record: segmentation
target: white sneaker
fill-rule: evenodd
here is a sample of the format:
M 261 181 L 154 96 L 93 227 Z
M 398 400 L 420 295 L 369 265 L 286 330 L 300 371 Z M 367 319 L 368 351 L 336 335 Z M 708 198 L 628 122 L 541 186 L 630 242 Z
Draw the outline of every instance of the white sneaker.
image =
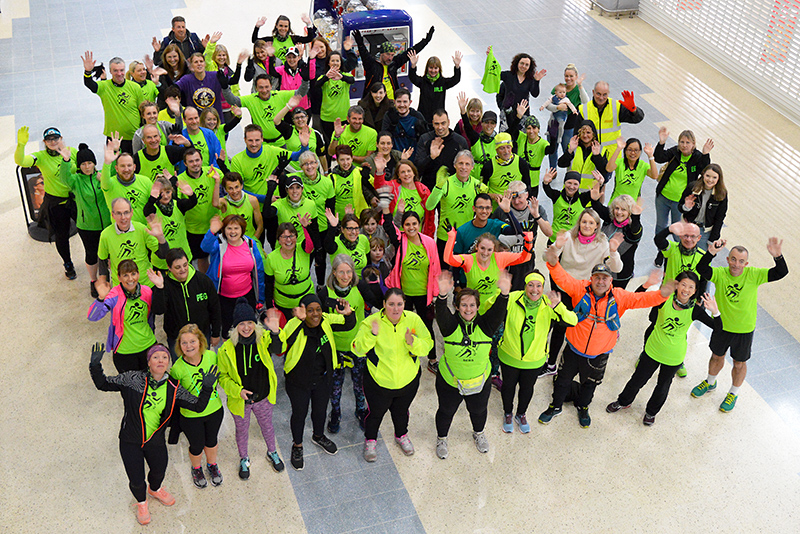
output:
M 486 453 L 489 451 L 489 447 L 488 440 L 484 432 L 473 432 L 473 439 L 475 443 L 477 450 L 481 453 Z
M 364 450 L 363 454 L 364 458 L 367 462 L 375 462 L 377 459 L 376 443 L 377 444 L 376 440 L 365 440 Z
M 448 452 L 447 438 L 437 438 L 436 449 L 436 453 L 438 458 L 443 460 L 448 457 Z
M 413 455 L 415 451 L 412 443 L 407 433 L 402 436 L 395 438 L 396 442 L 400 447 L 405 455 L 409 456 Z

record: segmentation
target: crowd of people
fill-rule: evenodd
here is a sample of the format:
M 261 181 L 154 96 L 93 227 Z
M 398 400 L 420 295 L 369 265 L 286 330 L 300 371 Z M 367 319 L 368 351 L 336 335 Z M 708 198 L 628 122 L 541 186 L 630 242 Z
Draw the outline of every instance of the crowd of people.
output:
M 357 30 L 335 51 L 304 16 L 305 30 L 295 33 L 287 16 L 279 16 L 269 37 L 259 37 L 265 18 L 255 23 L 253 49 L 232 57 L 217 32 L 200 39 L 178 16 L 164 41 L 152 40 L 153 56 L 126 65 L 120 57 L 98 66 L 90 50 L 83 57 L 84 85 L 101 99 L 107 140 L 101 168 L 89 146 L 67 147 L 57 126 L 43 131 L 44 149 L 27 155 L 28 127 L 19 128 L 15 161 L 22 167 L 38 166 L 44 178 L 43 216 L 70 280 L 77 278 L 68 240 L 73 218 L 84 246 L 90 296 L 89 321 L 111 315 L 106 342 L 93 345 L 89 371 L 98 390 L 121 391 L 125 410 L 119 437 L 121 454 L 142 525 L 150 522 L 147 494 L 168 506 L 176 501 L 162 486 L 170 443 L 183 431 L 188 441 L 192 480 L 199 489 L 224 482 L 217 460 L 218 434 L 224 415 L 220 387 L 234 422 L 241 480 L 250 478 L 249 423 L 253 413 L 262 431 L 271 468 L 283 472 L 272 419 L 279 384 L 273 361 L 283 361 L 283 384 L 291 406 L 291 467 L 303 470 L 303 433 L 310 406 L 313 444 L 336 455 L 345 373 L 350 370 L 357 422 L 364 431 L 363 459 L 376 462 L 378 430 L 389 411 L 397 444 L 406 456 L 416 452 L 407 428 L 424 367 L 436 375 L 435 455 L 448 458 L 448 430 L 462 400 L 467 405 L 477 451 L 489 451 L 486 423 L 492 386 L 501 392 L 503 433 L 532 432 L 527 413 L 538 378 L 553 376 L 552 400 L 537 420 L 548 425 L 572 401 L 581 427 L 591 426 L 589 408 L 629 309 L 650 308 L 650 322 L 634 374 L 607 412 L 629 408 L 640 390 L 658 369 L 657 384 L 644 410 L 643 423 L 651 426 L 664 405 L 674 376 L 684 376 L 688 329 L 695 320 L 712 328 L 708 376 L 690 392 L 698 398 L 714 390 L 728 352 L 733 360 L 732 384 L 719 409 L 733 411 L 746 374 L 755 326 L 758 287 L 788 274 L 779 238 L 768 238 L 773 268 L 750 268 L 745 247 L 730 247 L 726 267 L 711 267 L 712 259 L 727 245 L 722 233 L 728 202 L 722 168 L 711 161 L 712 139 L 698 149 L 691 130 L 681 132 L 676 146 L 667 147 L 669 132 L 661 127 L 654 144 L 623 136 L 624 124 L 642 122 L 645 113 L 628 90 L 617 100 L 606 81 L 597 81 L 589 92 L 573 63 L 547 94 L 540 96 L 546 73 L 528 53 L 517 54 L 501 75 L 496 111 L 484 110 L 480 96 L 456 95 L 461 115 L 455 131 L 445 107 L 448 92 L 460 83 L 461 52 L 453 52 L 453 77 L 444 77 L 441 59 L 432 55 L 418 74 L 418 57 L 434 37 L 434 28 L 406 51 L 387 41 L 369 49 Z M 657 269 L 637 290 L 629 291 L 640 242 L 646 234 L 658 246 Z M 656 180 L 656 229 L 642 227 L 642 186 L 646 178 Z M 245 151 L 228 155 L 226 140 L 243 119 L 242 108 L 248 108 L 252 122 L 243 127 Z M 359 57 L 364 69 L 364 92 L 357 105 L 350 105 L 350 87 Z M 396 71 L 408 61 L 411 84 L 419 88 L 419 110 L 412 109 L 412 89 L 399 83 Z M 552 114 L 544 130 L 530 111 L 532 97 Z M 548 240 L 543 263 L 533 252 L 538 232 Z M 103 374 L 103 353 L 111 352 L 117 376 Z M 162 315 L 165 345 L 157 343 L 155 316 Z

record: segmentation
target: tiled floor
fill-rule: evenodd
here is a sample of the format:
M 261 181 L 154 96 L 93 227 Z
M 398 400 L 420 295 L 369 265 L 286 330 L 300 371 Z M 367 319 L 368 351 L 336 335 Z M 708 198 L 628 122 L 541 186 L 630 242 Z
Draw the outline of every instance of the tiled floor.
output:
M 386 1 L 413 14 L 418 38 L 433 23 L 438 29 L 422 60 L 434 53 L 442 57 L 447 75 L 453 49 L 465 52 L 461 89 L 493 106 L 493 96 L 479 93 L 485 47 L 491 43 L 504 67 L 516 51 L 528 50 L 549 73 L 542 83 L 543 94 L 561 79 L 562 68 L 570 61 L 587 74 L 587 85 L 601 78 L 609 82 L 613 94 L 632 89 L 647 116 L 642 124 L 624 127 L 623 134 L 654 142 L 658 126 L 666 125 L 674 135 L 685 127 L 717 141 L 712 157 L 724 167 L 732 202 L 723 236 L 750 249 L 752 265 L 771 266 L 764 244 L 769 234 L 781 235 L 792 272 L 786 280 L 762 287 L 754 352 L 737 410 L 724 416 L 716 408 L 730 382 L 728 365 L 720 376 L 720 389 L 704 399 L 691 399 L 689 389 L 707 374 L 708 347 L 703 331 L 692 330 L 687 361 L 690 378 L 674 382 L 669 400 L 653 428 L 643 428 L 640 418 L 651 386 L 645 387 L 631 409 L 611 416 L 602 411 L 630 377 L 646 322 L 646 312 L 628 312 L 604 382 L 597 390 L 591 429 L 580 430 L 570 405 L 550 426 L 535 425 L 531 434 L 501 434 L 499 395 L 492 393 L 487 431 L 492 449 L 486 456 L 475 452 L 466 413 L 458 412 L 450 436 L 450 458 L 443 462 L 434 456 L 436 399 L 432 375 L 426 373 L 412 409 L 410 429 L 418 454 L 405 458 L 393 443 L 379 442 L 379 462 L 370 466 L 361 459 L 362 440 L 352 416 L 352 397 L 345 387 L 343 430 L 334 438 L 341 450 L 335 457 L 323 454 L 307 439 L 305 471 L 274 474 L 264 459 L 264 446 L 255 423 L 251 431 L 252 478 L 239 482 L 232 421 L 227 416 L 220 433 L 220 463 L 226 478 L 222 487 L 198 491 L 191 485 L 185 441 L 171 449 L 166 483 L 179 501 L 171 510 L 153 505 L 150 532 L 272 531 L 279 532 L 552 532 L 579 528 L 588 532 L 798 532 L 800 521 L 795 511 L 800 493 L 800 347 L 795 337 L 800 330 L 795 301 L 800 284 L 792 258 L 800 257 L 798 226 L 789 224 L 800 211 L 794 178 L 800 165 L 800 138 L 797 127 L 637 19 L 605 19 L 589 13 L 585 0 L 492 2 L 473 0 Z M 263 14 L 273 21 L 277 7 L 255 1 L 165 0 L 22 0 L 15 1 L 0 14 L 0 143 L 0 168 L 8 179 L 0 190 L 0 222 L 6 229 L 0 302 L 6 320 L 0 323 L 5 394 L 0 402 L 0 444 L 4 489 L 0 496 L 4 532 L 138 532 L 118 455 L 116 432 L 121 410 L 118 397 L 95 392 L 86 373 L 89 344 L 104 337 L 106 324 L 86 323 L 87 279 L 83 271 L 76 282 L 64 282 L 53 246 L 33 242 L 24 234 L 12 159 L 16 127 L 28 125 L 34 133 L 57 124 L 71 146 L 86 140 L 101 158 L 102 114 L 97 97 L 82 87 L 79 55 L 89 48 L 105 63 L 114 54 L 130 60 L 150 52 L 149 39 L 164 34 L 173 14 L 186 15 L 190 29 L 202 34 L 219 29 L 232 52 L 248 46 L 253 21 Z M 281 388 L 275 421 L 280 450 L 290 449 L 288 400 Z M 545 379 L 538 384 L 528 416 L 532 419 L 548 404 L 551 386 Z M 656 249 L 646 238 L 638 252 L 637 276 L 645 276 Z M 293 0 L 280 5 L 295 23 L 308 2 Z M 652 200 L 642 218 L 647 232 L 654 227 Z M 244 148 L 237 129 L 229 142 L 232 154 Z M 79 240 L 72 240 L 74 258 L 83 255 Z M 644 195 L 651 200 L 655 185 L 647 182 Z M 455 99 L 450 95 L 447 108 L 456 116 Z

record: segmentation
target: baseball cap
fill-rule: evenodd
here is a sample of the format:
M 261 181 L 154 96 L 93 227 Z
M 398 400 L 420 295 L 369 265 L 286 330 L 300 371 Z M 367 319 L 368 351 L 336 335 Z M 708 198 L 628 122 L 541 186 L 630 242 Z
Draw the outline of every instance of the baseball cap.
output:
M 485 111 L 481 119 L 481 122 L 490 122 L 497 123 L 497 114 L 493 111 Z
M 297 47 L 293 46 L 288 48 L 287 49 L 285 54 L 286 56 L 293 55 L 298 56 L 300 55 L 298 50 Z
M 607 265 L 603 264 L 597 264 L 592 268 L 591 275 L 600 274 L 606 275 L 613 278 L 613 274 Z
M 294 185 L 298 185 L 303 188 L 303 183 L 301 178 L 297 176 L 290 176 L 287 178 L 286 185 L 286 189 Z
M 43 133 L 43 139 L 45 140 L 58 138 L 62 137 L 61 131 L 54 127 L 50 127 L 45 129 Z

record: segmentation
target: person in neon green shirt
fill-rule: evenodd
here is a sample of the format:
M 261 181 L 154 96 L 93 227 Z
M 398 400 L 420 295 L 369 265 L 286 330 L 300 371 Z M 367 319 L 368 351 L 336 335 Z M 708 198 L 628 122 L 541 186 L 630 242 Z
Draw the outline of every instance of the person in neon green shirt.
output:
M 728 266 L 711 268 L 710 264 L 713 258 L 726 244 L 726 239 L 721 239 L 709 244 L 708 251 L 697 265 L 697 271 L 702 277 L 710 280 L 716 287 L 717 302 L 722 320 L 722 327 L 714 331 L 709 344 L 712 354 L 709 364 L 708 378 L 694 388 L 691 393 L 693 397 L 699 397 L 717 387 L 717 376 L 724 366 L 725 356 L 729 349 L 733 363 L 731 388 L 720 406 L 722 412 L 730 412 L 734 407 L 738 398 L 739 389 L 743 383 L 747 372 L 747 361 L 750 357 L 753 335 L 756 326 L 758 289 L 760 285 L 782 279 L 788 274 L 788 267 L 782 253 L 782 241 L 775 237 L 770 237 L 766 248 L 774 260 L 775 266 L 769 269 L 748 267 L 749 252 L 743 246 L 735 246 L 730 250 L 727 260 Z
M 109 140 L 116 131 L 121 135 L 123 152 L 132 153 L 132 142 L 134 134 L 140 124 L 140 119 L 138 106 L 145 99 L 142 89 L 136 82 L 125 79 L 125 63 L 120 57 L 113 57 L 108 64 L 112 79 L 96 81 L 92 78 L 92 72 L 95 66 L 92 51 L 88 51 L 81 57 L 84 67 L 84 84 L 87 88 L 100 97 L 104 112 L 104 134 Z
M 116 132 L 106 144 L 104 164 L 101 174 L 101 185 L 109 210 L 112 211 L 112 202 L 118 198 L 125 198 L 130 202 L 134 221 L 143 224 L 147 222 L 143 210 L 153 184 L 150 178 L 135 173 L 135 162 L 132 155 L 124 152 L 119 153 L 121 141 Z M 113 171 L 116 175 L 112 176 Z
M 191 249 L 187 237 L 185 214 L 197 206 L 197 198 L 192 189 L 186 182 L 178 181 L 176 186 L 183 194 L 183 198 L 176 199 L 175 191 L 169 179 L 165 176 L 160 176 L 156 180 L 151 191 L 150 197 L 144 208 L 145 216 L 156 214 L 161 222 L 163 232 L 169 248 L 180 248 L 187 254 L 189 263 L 192 259 Z M 165 272 L 168 268 L 166 260 L 155 256 L 151 260 L 152 265 L 157 269 Z
M 244 181 L 244 190 L 259 195 L 264 195 L 267 190 L 267 180 L 270 174 L 281 174 L 291 157 L 298 157 L 284 149 L 264 143 L 264 136 L 261 127 L 256 124 L 250 124 L 244 128 L 245 150 L 237 154 L 231 159 L 230 170 L 239 173 Z
M 257 93 L 237 97 L 228 86 L 228 79 L 219 70 L 217 77 L 223 89 L 223 95 L 226 101 L 232 105 L 247 108 L 250 112 L 253 124 L 261 126 L 266 144 L 281 146 L 286 142 L 274 124 L 274 117 L 281 107 L 287 106 L 292 96 L 296 95 L 302 97 L 308 92 L 308 81 L 304 80 L 299 88 L 294 91 L 272 91 L 272 84 L 268 75 L 264 74 L 256 76 L 254 83 Z
M 654 180 L 658 180 L 658 170 L 654 158 L 654 148 L 651 144 L 646 143 L 643 150 L 641 142 L 635 138 L 624 139 L 622 136 L 616 139 L 617 147 L 610 157 L 605 172 L 615 171 L 614 188 L 609 203 L 620 195 L 627 194 L 637 200 L 641 195 L 641 190 L 645 176 L 649 177 Z M 642 151 L 648 156 L 649 162 L 639 159 Z
M 356 105 L 349 108 L 347 118 L 347 124 L 343 124 L 340 118 L 334 119 L 334 133 L 328 148 L 328 154 L 333 157 L 339 144 L 346 144 L 350 146 L 353 154 L 353 159 L 356 164 L 361 165 L 369 155 L 376 151 L 377 147 L 377 132 L 373 129 L 363 124 L 364 109 L 360 106 Z
M 193 482 L 199 489 L 207 486 L 202 464 L 202 454 L 206 455 L 206 464 L 213 486 L 219 486 L 223 480 L 217 462 L 218 441 L 217 437 L 223 419 L 224 413 L 217 389 L 218 382 L 213 384 L 212 395 L 206 408 L 200 412 L 184 409 L 180 409 L 181 423 L 181 430 L 186 436 L 189 443 L 189 455 Z M 179 332 L 175 349 L 179 357 L 170 370 L 170 376 L 178 381 L 183 388 L 193 394 L 199 395 L 203 386 L 203 379 L 217 364 L 217 353 L 209 349 L 208 343 L 202 331 L 194 324 L 186 324 Z
M 452 420 L 462 401 L 466 404 L 472 424 L 473 440 L 479 452 L 487 453 L 489 449 L 488 440 L 484 432 L 491 389 L 489 356 L 492 337 L 504 320 L 512 278 L 506 271 L 502 274 L 497 283 L 499 295 L 492 299 L 492 307 L 482 314 L 477 311 L 483 304 L 479 293 L 472 289 L 463 289 L 454 299 L 456 313 L 452 313 L 447 305 L 448 297 L 454 286 L 452 273 L 444 270 L 438 278 L 439 294 L 436 300 L 436 319 L 444 340 L 444 351 L 441 357 L 435 384 L 438 401 L 438 408 L 435 416 L 437 431 L 436 453 L 441 460 L 448 457 L 447 437 Z
M 56 128 L 52 127 L 46 129 L 43 134 L 45 150 L 26 155 L 25 148 L 29 140 L 29 130 L 27 126 L 23 126 L 17 132 L 17 144 L 14 154 L 14 160 L 16 164 L 23 168 L 36 166 L 40 170 L 44 183 L 45 197 L 39 209 L 46 213 L 52 231 L 55 235 L 56 248 L 63 262 L 65 276 L 72 281 L 77 275 L 71 257 L 69 241 L 71 227 L 69 201 L 70 188 L 62 177 L 61 169 L 62 165 L 68 165 L 70 173 L 76 171 L 76 158 L 77 152 L 75 148 L 65 147 L 60 131 Z M 65 148 L 70 151 L 71 157 L 68 163 L 64 161 L 60 151 Z

